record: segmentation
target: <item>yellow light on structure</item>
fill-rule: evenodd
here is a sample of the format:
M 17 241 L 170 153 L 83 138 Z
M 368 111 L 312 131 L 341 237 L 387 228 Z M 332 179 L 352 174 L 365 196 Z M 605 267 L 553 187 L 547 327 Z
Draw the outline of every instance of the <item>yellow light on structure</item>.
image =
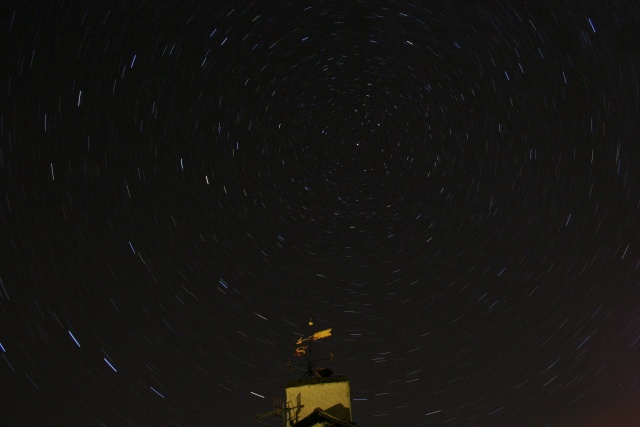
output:
M 299 345 L 303 343 L 305 341 L 311 341 L 329 337 L 331 336 L 331 332 L 332 328 L 330 328 L 325 330 L 314 333 L 312 336 L 305 338 L 300 337 L 295 344 Z
M 324 338 L 329 337 L 331 336 L 331 332 L 332 328 L 330 328 L 325 330 L 314 333 L 312 337 L 313 340 L 316 340 Z

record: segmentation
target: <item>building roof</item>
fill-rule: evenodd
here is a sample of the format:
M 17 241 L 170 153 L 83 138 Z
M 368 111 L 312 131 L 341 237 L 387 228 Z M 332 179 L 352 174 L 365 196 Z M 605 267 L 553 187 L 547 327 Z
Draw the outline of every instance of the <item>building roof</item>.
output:
M 315 426 L 321 423 L 324 426 L 351 427 L 357 426 L 352 422 L 345 421 L 328 414 L 320 408 L 316 408 L 311 414 L 291 426 L 294 427 L 310 427 Z

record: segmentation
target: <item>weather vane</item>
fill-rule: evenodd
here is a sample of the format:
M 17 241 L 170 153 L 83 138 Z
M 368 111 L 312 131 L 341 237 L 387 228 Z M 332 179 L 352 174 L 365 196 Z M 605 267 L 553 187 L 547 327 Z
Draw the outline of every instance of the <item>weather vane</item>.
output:
M 331 336 L 332 327 L 327 329 L 313 333 L 311 332 L 313 325 L 312 318 L 309 321 L 310 335 L 304 338 L 300 337 L 296 343 L 297 346 L 293 355 L 297 357 L 303 357 L 305 362 L 298 364 L 288 364 L 289 370 L 294 368 L 301 369 L 304 373 L 302 378 L 308 377 L 312 378 L 315 377 L 317 378 L 328 377 L 332 375 L 333 371 L 326 367 L 320 368 L 316 366 L 316 362 L 327 360 L 333 361 L 333 353 L 329 353 L 329 357 L 317 359 L 311 359 L 311 348 L 312 342 Z
M 329 352 L 329 357 L 311 360 L 311 346 L 313 342 L 331 336 L 332 327 L 327 329 L 312 333 L 313 322 L 311 318 L 309 321 L 309 336 L 305 337 L 301 337 L 297 340 L 295 345 L 297 346 L 293 355 L 297 357 L 303 357 L 306 361 L 299 364 L 288 363 L 289 370 L 296 368 L 304 372 L 302 379 L 306 377 L 315 378 L 322 378 L 329 377 L 333 374 L 332 370 L 326 367 L 317 367 L 315 363 L 325 360 L 333 361 L 333 354 Z M 258 420 L 274 415 L 282 418 L 285 423 L 290 419 L 292 411 L 301 407 L 299 401 L 296 406 L 289 402 L 284 402 L 282 399 L 274 398 L 273 410 L 256 415 L 254 418 Z

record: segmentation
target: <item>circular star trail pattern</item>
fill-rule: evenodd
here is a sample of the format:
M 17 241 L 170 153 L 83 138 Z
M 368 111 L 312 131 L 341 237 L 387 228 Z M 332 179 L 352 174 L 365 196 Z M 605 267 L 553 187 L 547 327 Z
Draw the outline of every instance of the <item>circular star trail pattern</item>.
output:
M 272 397 L 283 397 L 283 386 L 301 373 L 288 371 L 297 337 L 308 334 L 307 319 L 313 316 L 317 330 L 333 327 L 333 336 L 314 345 L 315 357 L 335 353 L 332 369 L 351 378 L 354 420 L 361 426 L 422 425 L 632 425 L 638 400 L 640 321 L 638 309 L 640 268 L 638 147 L 640 7 L 629 1 L 530 2 L 450 0 L 439 2 L 362 1 L 190 2 L 28 2 L 0 14 L 3 56 L 0 121 L 1 226 L 0 351 L 5 425 L 230 425 L 260 425 L 252 416 L 271 410 Z M 264 418 L 261 425 L 281 425 L 277 418 Z

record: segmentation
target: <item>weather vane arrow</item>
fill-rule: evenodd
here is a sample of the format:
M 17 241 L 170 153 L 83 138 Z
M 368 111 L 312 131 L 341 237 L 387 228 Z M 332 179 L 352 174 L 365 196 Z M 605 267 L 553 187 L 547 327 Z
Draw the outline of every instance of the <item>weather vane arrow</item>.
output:
M 296 343 L 296 345 L 299 345 L 306 341 L 314 341 L 325 338 L 330 337 L 331 335 L 332 328 L 330 328 L 317 332 L 310 336 L 305 338 L 300 337 Z

